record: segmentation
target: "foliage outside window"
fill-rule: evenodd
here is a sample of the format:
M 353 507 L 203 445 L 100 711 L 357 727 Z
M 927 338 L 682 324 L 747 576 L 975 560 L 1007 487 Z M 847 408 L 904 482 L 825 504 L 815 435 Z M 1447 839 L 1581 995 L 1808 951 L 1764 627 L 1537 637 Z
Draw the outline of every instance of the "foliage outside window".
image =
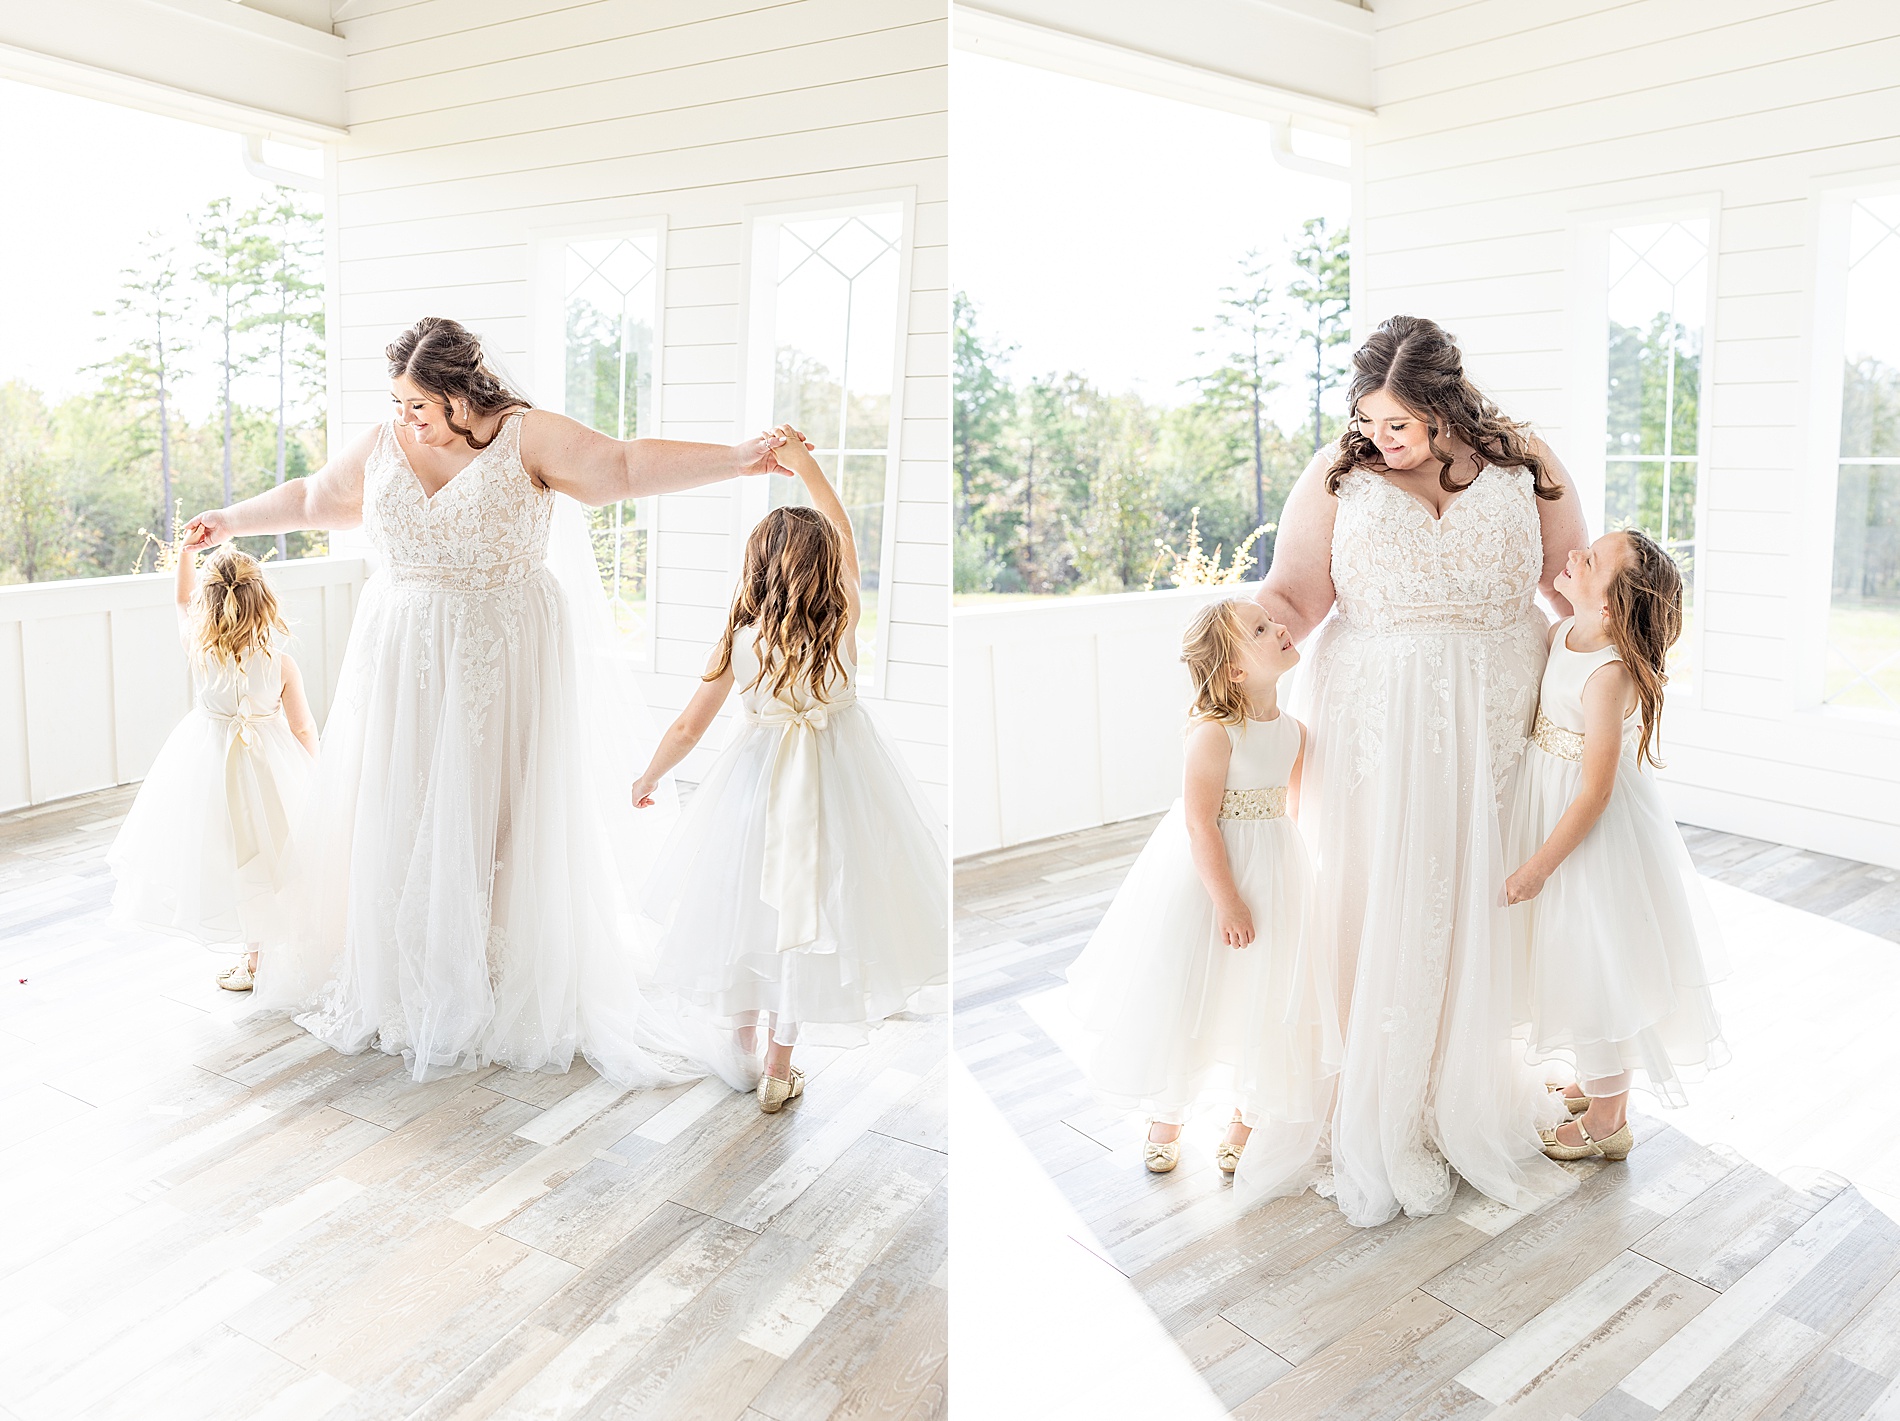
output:
M 1335 393 L 1342 387 L 1351 325 L 1348 231 L 1316 216 L 1277 252 L 1250 251 L 1236 261 L 1236 283 L 1222 289 L 1206 323 L 1191 328 L 1207 337 L 1206 371 L 1187 383 L 1187 401 L 1171 406 L 1104 390 L 1083 373 L 1052 372 L 1017 382 L 1008 370 L 1014 347 L 985 331 L 977 303 L 960 291 L 954 302 L 953 359 L 956 538 L 952 576 L 959 600 L 1140 590 L 1168 572 L 1170 550 L 1194 545 L 1225 568 L 1243 545 L 1253 556 L 1248 576 L 1260 576 L 1271 562 L 1275 524 L 1297 477 L 1314 453 L 1340 432 Z M 1282 428 L 1268 398 L 1280 389 L 1296 391 L 1307 415 Z
M 1684 580 L 1684 630 L 1670 657 L 1671 682 L 1682 686 L 1692 676 L 1691 647 L 1693 643 L 1701 382 L 1707 281 L 1708 222 L 1704 218 L 1617 228 L 1609 236 L 1605 523 L 1608 528 L 1641 527 L 1676 559 Z
M 657 236 L 652 233 L 568 242 L 565 249 L 564 360 L 565 412 L 572 418 L 621 440 L 652 434 L 652 375 L 659 278 Z M 650 642 L 650 532 L 656 499 L 622 501 L 590 511 L 590 529 L 595 559 L 621 636 L 637 660 L 645 660 Z
M 321 213 L 305 208 L 296 192 L 282 188 L 249 209 L 221 197 L 196 216 L 188 247 L 153 232 L 139 242 L 111 308 L 93 313 L 103 356 L 84 372 L 96 378 L 91 388 L 55 401 L 22 381 L 0 384 L 0 582 L 31 582 L 127 574 L 154 566 L 155 539 L 169 539 L 176 523 L 316 470 L 326 458 Z M 237 540 L 252 554 L 300 557 L 327 552 L 327 534 L 302 532 Z M 209 417 L 197 422 L 179 404 L 181 384 L 214 391 Z
M 859 557 L 862 612 L 857 649 L 861 679 L 871 685 L 877 653 L 885 511 L 891 471 L 893 392 L 899 313 L 902 213 L 897 209 L 835 217 L 786 220 L 777 226 L 775 261 L 773 422 L 798 426 L 815 447 L 814 456 L 838 489 L 851 521 Z M 774 505 L 807 501 L 802 486 L 791 480 L 771 482 Z
M 1900 193 L 1855 201 L 1850 213 L 1840 440 L 1823 700 L 1826 705 L 1900 715 L 1900 337 L 1893 320 L 1900 299 Z

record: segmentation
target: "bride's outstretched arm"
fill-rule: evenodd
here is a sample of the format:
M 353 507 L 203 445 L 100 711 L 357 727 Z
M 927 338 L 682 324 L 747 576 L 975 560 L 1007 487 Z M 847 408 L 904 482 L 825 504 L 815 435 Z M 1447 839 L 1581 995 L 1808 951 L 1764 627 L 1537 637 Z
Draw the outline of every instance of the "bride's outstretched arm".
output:
M 1331 573 L 1332 540 L 1337 500 L 1325 487 L 1326 472 L 1338 451 L 1332 446 L 1325 446 L 1313 457 L 1286 500 L 1276 533 L 1273 558 L 1268 574 L 1254 595 L 1273 619 L 1286 627 L 1296 642 L 1304 639 L 1325 618 L 1336 598 Z
M 617 440 L 565 416 L 542 410 L 529 410 L 521 421 L 520 446 L 523 466 L 542 483 L 591 507 L 662 493 L 682 491 L 744 475 L 788 472 L 773 454 L 784 440 L 769 432 L 732 445 L 648 438 Z
M 236 536 L 284 533 L 310 529 L 345 530 L 361 526 L 365 467 L 379 430 L 372 426 L 315 474 L 292 480 L 255 497 L 224 508 L 200 513 L 186 529 L 188 539 L 202 535 L 202 546 L 220 543 Z

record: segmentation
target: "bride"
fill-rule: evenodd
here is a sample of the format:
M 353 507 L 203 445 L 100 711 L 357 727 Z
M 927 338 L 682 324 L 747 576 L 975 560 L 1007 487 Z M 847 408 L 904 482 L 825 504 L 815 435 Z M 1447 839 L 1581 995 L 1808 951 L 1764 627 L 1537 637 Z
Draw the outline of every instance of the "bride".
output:
M 592 642 L 586 603 L 564 590 L 549 550 L 558 492 L 589 506 L 703 485 L 738 475 L 779 471 L 771 435 L 731 447 L 651 439 L 617 441 L 560 415 L 533 409 L 485 363 L 478 338 L 451 319 L 425 318 L 386 348 L 395 418 L 362 435 L 315 475 L 193 520 L 213 544 L 239 535 L 365 527 L 383 565 L 362 591 L 323 739 L 315 804 L 297 839 L 305 919 L 294 942 L 265 946 L 255 986 L 258 1006 L 303 1009 L 299 1023 L 339 1051 L 400 1053 L 418 1081 L 495 1062 L 518 1070 L 566 1070 L 578 1050 L 609 1080 L 634 1087 L 676 1078 L 656 1054 L 689 1055 L 685 1042 L 650 1014 L 639 993 L 620 880 L 634 850 L 624 788 L 644 747 L 625 743 L 647 729 L 630 682 Z M 584 549 L 580 577 L 598 579 Z
M 1321 953 L 1336 956 L 1345 1045 L 1329 1132 L 1332 1181 L 1342 1211 L 1357 1225 L 1448 1209 L 1459 1176 L 1510 1208 L 1534 1209 L 1573 1185 L 1541 1152 L 1536 1127 L 1548 1106 L 1512 1050 L 1511 941 L 1502 896 L 1500 793 L 1529 733 L 1546 650 L 1546 624 L 1534 596 L 1568 609 L 1552 585 L 1568 550 L 1587 541 L 1574 487 L 1550 448 L 1501 414 L 1466 378 L 1457 345 L 1429 319 L 1392 317 L 1355 354 L 1347 433 L 1311 464 L 1288 499 L 1272 567 L 1257 598 L 1300 639 L 1332 612 L 1310 649 L 1299 711 L 1311 735 L 1303 792 L 1305 828 L 1318 860 L 1314 930 Z M 1323 1125 L 1256 1130 L 1235 1178 L 1245 1198 L 1293 1191 L 1325 1174 Z

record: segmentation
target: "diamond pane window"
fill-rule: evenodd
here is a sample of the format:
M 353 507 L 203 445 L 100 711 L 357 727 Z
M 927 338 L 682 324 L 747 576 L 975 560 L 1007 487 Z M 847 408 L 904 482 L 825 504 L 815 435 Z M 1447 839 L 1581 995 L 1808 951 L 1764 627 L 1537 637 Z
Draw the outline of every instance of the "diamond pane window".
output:
M 567 415 L 620 440 L 652 433 L 652 369 L 658 293 L 657 237 L 652 232 L 630 236 L 568 242 L 565 249 L 564 382 Z M 625 501 L 590 511 L 590 527 L 596 561 L 623 639 L 636 656 L 643 656 L 648 642 L 649 533 L 655 500 Z
M 1684 631 L 1670 657 L 1671 679 L 1680 684 L 1689 678 L 1692 637 L 1700 415 L 1700 378 L 1706 321 L 1708 220 L 1687 219 L 1614 229 L 1609 237 L 1605 525 L 1609 528 L 1640 527 L 1674 556 L 1684 577 Z
M 814 456 L 837 487 L 852 524 L 859 557 L 863 612 L 857 644 L 861 678 L 870 685 L 876 652 L 884 513 L 891 470 L 892 390 L 899 312 L 901 212 L 895 210 L 838 217 L 787 220 L 777 227 L 773 423 L 794 423 L 815 446 Z M 807 502 L 802 486 L 791 480 L 772 481 L 773 503 Z
M 1892 318 L 1900 306 L 1900 194 L 1856 200 L 1850 214 L 1840 450 L 1837 479 L 1831 594 L 1823 697 L 1825 704 L 1900 715 L 1900 334 Z

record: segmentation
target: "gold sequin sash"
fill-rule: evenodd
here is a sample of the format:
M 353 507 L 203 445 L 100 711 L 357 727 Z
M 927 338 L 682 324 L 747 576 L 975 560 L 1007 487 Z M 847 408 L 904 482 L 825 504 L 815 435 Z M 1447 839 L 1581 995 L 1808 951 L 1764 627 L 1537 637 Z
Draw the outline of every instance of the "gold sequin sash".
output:
M 1266 820 L 1284 817 L 1286 810 L 1287 785 L 1262 788 L 1224 791 L 1218 818 L 1224 820 Z
M 1584 738 L 1582 733 L 1569 730 L 1555 724 L 1540 710 L 1537 714 L 1531 737 L 1532 742 L 1551 755 L 1573 761 L 1581 761 L 1583 756 Z

